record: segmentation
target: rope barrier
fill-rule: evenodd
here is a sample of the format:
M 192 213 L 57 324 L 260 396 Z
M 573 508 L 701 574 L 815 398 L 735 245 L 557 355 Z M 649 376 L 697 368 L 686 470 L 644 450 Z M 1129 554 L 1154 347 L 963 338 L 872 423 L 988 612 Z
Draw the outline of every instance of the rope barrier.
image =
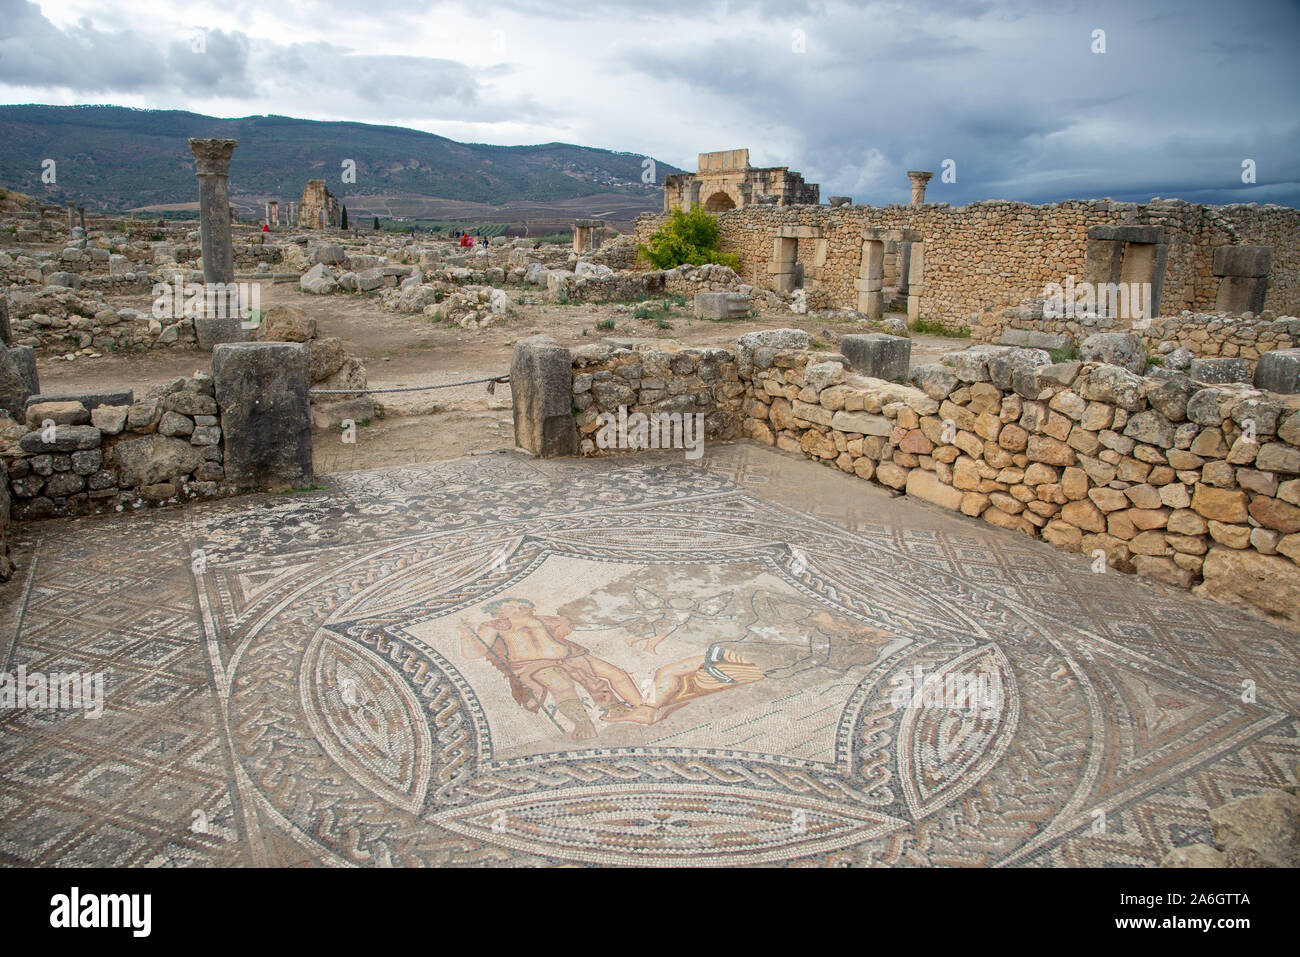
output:
M 309 389 L 309 395 L 344 395 L 367 394 L 396 393 L 455 387 L 483 383 L 488 383 L 487 391 L 489 395 L 495 393 L 495 386 L 499 383 L 506 383 L 510 380 L 508 373 L 496 376 L 480 378 L 455 382 L 427 385 L 380 388 L 343 389 Z

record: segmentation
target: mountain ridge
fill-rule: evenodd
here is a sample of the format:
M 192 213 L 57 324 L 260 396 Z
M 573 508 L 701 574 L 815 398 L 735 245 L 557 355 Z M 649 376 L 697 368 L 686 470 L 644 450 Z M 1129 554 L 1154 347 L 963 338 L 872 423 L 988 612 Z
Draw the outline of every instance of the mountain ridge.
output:
M 518 146 L 466 143 L 411 128 L 349 121 L 307 120 L 273 114 L 222 119 L 182 110 L 156 110 L 93 104 L 70 106 L 0 104 L 0 184 L 54 203 L 72 202 L 104 212 L 193 202 L 197 198 L 192 158 L 185 141 L 192 137 L 228 137 L 240 140 L 231 162 L 231 200 L 237 207 L 256 208 L 267 199 L 296 200 L 308 179 L 325 179 L 330 190 L 351 208 L 364 212 L 368 195 L 390 207 L 395 198 L 470 203 L 486 206 L 562 203 L 569 208 L 589 196 L 595 205 L 608 206 L 612 195 L 647 210 L 660 209 L 662 177 L 679 169 L 655 159 L 655 184 L 641 183 L 644 155 L 556 142 Z M 55 159 L 56 183 L 42 183 L 43 160 Z M 344 160 L 354 161 L 356 183 L 343 183 Z

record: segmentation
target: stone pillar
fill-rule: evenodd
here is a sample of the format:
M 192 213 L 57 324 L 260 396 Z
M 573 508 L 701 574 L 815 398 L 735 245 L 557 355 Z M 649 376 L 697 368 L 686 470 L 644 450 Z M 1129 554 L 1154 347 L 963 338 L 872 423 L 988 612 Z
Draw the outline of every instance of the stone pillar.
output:
M 517 447 L 543 458 L 577 455 L 579 446 L 573 412 L 572 383 L 572 362 L 569 350 L 548 336 L 540 335 L 522 339 L 515 345 L 510 370 L 515 438 Z
M 0 348 L 0 410 L 7 411 L 15 421 L 21 423 L 25 421 L 25 411 L 28 398 L 39 393 L 39 380 L 34 351 L 31 346 L 16 346 L 11 348 Z
M 910 205 L 915 206 L 923 204 L 925 200 L 925 193 L 927 184 L 934 174 L 926 171 L 908 171 L 907 175 L 911 181 L 911 192 Z
M 920 318 L 920 301 L 924 291 L 924 243 L 913 241 L 910 246 L 907 307 L 909 321 L 914 321 Z
M 76 227 L 75 218 L 75 205 L 72 201 L 67 202 L 68 218 L 69 232 Z
M 784 294 L 792 293 L 796 287 L 795 265 L 798 247 L 798 239 L 789 237 L 776 237 L 774 241 L 772 262 L 768 268 L 769 275 L 772 276 L 773 287 L 776 292 Z
M 227 481 L 251 489 L 277 489 L 301 487 L 310 483 L 313 478 L 307 346 L 300 343 L 221 343 L 213 349 L 212 369 L 224 443 L 224 464 Z
M 879 319 L 883 314 L 884 242 L 879 240 L 865 240 L 862 247 L 862 256 L 859 277 L 854 285 L 858 291 L 858 310 L 873 319 Z
M 270 225 L 273 227 L 279 227 L 279 201 L 271 201 L 269 205 L 270 209 Z
M 229 283 L 234 281 L 234 270 L 231 223 L 229 208 L 228 181 L 230 157 L 238 142 L 233 139 L 190 139 L 188 143 L 193 153 L 199 182 L 200 214 L 200 235 L 204 281 L 210 283 Z
M 1215 248 L 1213 256 L 1212 275 L 1219 278 L 1220 282 L 1217 293 L 1215 312 L 1239 314 L 1248 311 L 1257 314 L 1263 310 L 1271 270 L 1273 247 L 1260 245 L 1237 245 Z
M 84 236 L 86 231 L 85 210 L 84 206 L 78 206 L 77 209 L 79 219 L 79 223 Z

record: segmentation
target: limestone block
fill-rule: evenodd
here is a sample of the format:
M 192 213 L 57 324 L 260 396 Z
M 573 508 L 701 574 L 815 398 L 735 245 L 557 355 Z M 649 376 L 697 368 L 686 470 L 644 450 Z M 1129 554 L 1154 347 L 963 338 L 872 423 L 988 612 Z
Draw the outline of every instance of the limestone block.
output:
M 171 438 L 156 434 L 123 440 L 112 447 L 109 453 L 110 463 L 117 469 L 120 485 L 125 488 L 137 488 L 185 477 L 201 465 L 203 461 L 202 451 L 185 439 Z
M 1250 382 L 1250 376 L 1247 364 L 1244 359 L 1220 357 L 1221 358 L 1196 358 L 1191 361 L 1189 369 L 1189 377 L 1196 382 L 1209 384 L 1239 382 Z
M 134 401 L 133 390 L 110 390 L 56 393 L 44 393 L 32 396 L 28 401 L 28 406 L 36 403 L 53 402 L 78 402 L 88 410 L 93 412 L 98 406 L 130 406 Z
M 1267 276 L 1258 278 L 1226 276 L 1220 280 L 1215 303 L 1215 311 L 1230 314 L 1240 314 L 1246 312 L 1258 313 L 1263 310 L 1267 292 L 1268 280 Z
M 1147 365 L 1147 356 L 1144 343 L 1139 337 L 1131 333 L 1096 333 L 1084 339 L 1080 346 L 1081 357 L 1086 362 L 1098 362 L 1111 364 L 1140 375 Z
M 6 411 L 17 421 L 24 421 L 26 406 L 30 397 L 39 391 L 39 385 L 34 350 L 29 346 L 19 346 L 6 349 L 0 348 L 0 408 Z
M 1255 245 L 1227 245 L 1214 249 L 1212 275 L 1223 277 L 1244 277 L 1255 278 L 1268 276 L 1271 268 L 1273 250 L 1271 246 Z
M 214 348 L 212 365 L 216 400 L 220 409 L 227 480 L 239 486 L 254 488 L 281 488 L 307 485 L 312 477 L 312 452 L 308 388 L 308 353 L 305 345 L 293 343 L 224 343 Z
M 542 458 L 575 455 L 578 450 L 577 433 L 572 413 L 572 361 L 569 351 L 547 336 L 533 336 L 521 340 L 515 345 L 510 370 L 516 445 Z
M 1282 394 L 1291 394 L 1300 393 L 1300 348 L 1270 351 L 1261 355 L 1257 363 L 1253 381 L 1255 388 Z
M 865 375 L 898 383 L 906 383 L 909 377 L 911 346 L 911 339 L 881 334 L 847 335 L 842 338 L 840 347 L 852 370 Z
M 1074 344 L 1073 338 L 1067 334 L 1053 334 L 1035 330 L 1028 330 L 1007 328 L 1003 331 L 999 339 L 999 344 L 1046 350 L 1066 349 Z
M 749 314 L 751 307 L 750 298 L 747 294 L 727 292 L 697 292 L 694 297 L 694 313 L 697 318 L 720 320 L 743 318 Z

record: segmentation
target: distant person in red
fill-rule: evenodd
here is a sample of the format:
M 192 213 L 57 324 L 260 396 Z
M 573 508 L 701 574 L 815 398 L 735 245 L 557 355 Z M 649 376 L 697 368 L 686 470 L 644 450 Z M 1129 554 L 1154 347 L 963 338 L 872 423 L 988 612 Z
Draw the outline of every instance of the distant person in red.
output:
M 262 232 L 269 232 L 269 224 L 265 223 L 264 223 L 262 227 Z
M 473 245 L 473 241 L 468 234 L 462 234 L 460 241 L 460 245 L 462 248 L 469 247 Z

